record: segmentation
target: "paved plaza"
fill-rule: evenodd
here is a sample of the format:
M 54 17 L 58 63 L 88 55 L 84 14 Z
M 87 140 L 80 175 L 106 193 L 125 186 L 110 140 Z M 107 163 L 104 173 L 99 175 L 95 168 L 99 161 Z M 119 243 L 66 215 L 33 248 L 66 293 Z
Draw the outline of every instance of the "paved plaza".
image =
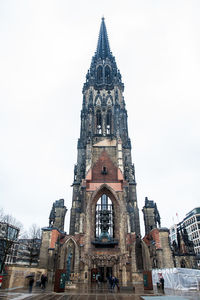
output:
M 76 289 L 72 290 L 62 293 L 56 293 L 48 290 L 44 291 L 41 291 L 40 288 L 34 288 L 32 294 L 29 294 L 27 290 L 23 289 L 19 290 L 15 290 L 7 292 L 3 291 L 0 291 L 0 300 L 24 300 L 22 299 L 31 300 L 92 300 L 161 300 L 200 300 L 200 292 L 192 292 L 174 291 L 165 289 L 165 295 L 159 291 L 144 291 L 141 286 L 136 286 L 135 291 L 130 288 L 121 289 L 119 293 L 117 290 L 110 292 L 105 285 L 98 288 L 96 285 L 92 286 L 84 286 L 80 286 Z

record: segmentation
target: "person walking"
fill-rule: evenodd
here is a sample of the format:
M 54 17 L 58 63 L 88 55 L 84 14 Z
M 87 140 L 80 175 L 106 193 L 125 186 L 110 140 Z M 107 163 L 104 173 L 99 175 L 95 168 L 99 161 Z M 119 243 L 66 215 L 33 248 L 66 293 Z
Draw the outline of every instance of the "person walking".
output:
M 34 277 L 30 277 L 29 282 L 29 293 L 32 293 L 32 290 L 34 282 Z
M 47 277 L 45 274 L 42 274 L 41 279 L 41 286 L 42 290 L 45 290 L 46 287 Z
M 99 289 L 100 286 L 100 274 L 98 272 L 96 276 L 96 281 Z
M 117 287 L 118 292 L 120 290 L 119 285 L 119 281 L 117 277 L 114 277 L 114 282 Z
M 161 288 L 163 293 L 164 293 L 164 280 L 163 275 L 160 279 Z
M 109 287 L 109 291 L 113 292 L 112 291 L 113 283 L 113 279 L 111 275 L 108 276 Z
M 116 277 L 112 276 L 112 290 L 114 290 L 116 282 L 115 283 L 115 278 Z

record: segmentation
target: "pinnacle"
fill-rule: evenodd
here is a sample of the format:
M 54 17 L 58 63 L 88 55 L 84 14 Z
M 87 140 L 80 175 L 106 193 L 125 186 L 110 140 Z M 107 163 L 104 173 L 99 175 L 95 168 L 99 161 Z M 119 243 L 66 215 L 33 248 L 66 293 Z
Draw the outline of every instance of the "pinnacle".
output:
M 108 58 L 111 53 L 110 50 L 109 42 L 108 38 L 107 33 L 105 22 L 105 18 L 103 16 L 102 19 L 99 35 L 97 47 L 96 53 L 97 57 L 99 57 L 102 59 Z

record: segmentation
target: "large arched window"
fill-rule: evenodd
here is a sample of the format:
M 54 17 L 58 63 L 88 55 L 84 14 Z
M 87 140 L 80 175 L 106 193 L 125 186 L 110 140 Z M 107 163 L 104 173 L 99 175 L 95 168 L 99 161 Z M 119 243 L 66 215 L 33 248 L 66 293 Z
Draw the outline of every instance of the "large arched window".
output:
M 97 134 L 102 134 L 102 122 L 101 111 L 99 110 L 97 110 L 96 115 L 96 122 Z
M 70 278 L 70 273 L 73 273 L 74 272 L 75 260 L 75 244 L 73 240 L 71 238 L 67 243 L 66 255 L 65 260 L 65 266 L 66 266 L 65 268 L 69 270 L 67 275 L 67 279 L 69 282 Z
M 98 238 L 103 241 L 104 239 L 109 240 L 113 239 L 114 237 L 114 214 L 113 205 L 111 199 L 105 194 L 103 194 L 99 199 L 96 205 L 96 217 L 95 215 L 96 221 L 96 229 L 95 234 L 96 232 L 96 238 Z
M 112 118 L 112 114 L 111 110 L 108 110 L 106 120 L 106 132 L 107 134 L 111 134 L 111 128 Z
M 98 66 L 97 71 L 97 82 L 100 83 L 103 81 L 103 67 L 102 66 Z
M 105 68 L 105 83 L 110 84 L 111 82 L 111 71 L 109 66 L 107 65 Z

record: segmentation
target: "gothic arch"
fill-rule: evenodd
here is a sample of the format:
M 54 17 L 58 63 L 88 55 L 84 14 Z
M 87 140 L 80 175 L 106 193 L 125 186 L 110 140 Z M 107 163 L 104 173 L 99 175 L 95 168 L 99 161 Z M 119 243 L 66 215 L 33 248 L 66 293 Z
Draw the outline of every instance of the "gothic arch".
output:
M 92 195 L 88 204 L 88 209 L 90 209 L 91 221 L 90 219 L 91 227 L 91 235 L 94 239 L 95 237 L 96 224 L 95 222 L 96 206 L 97 202 L 103 194 L 107 195 L 110 199 L 111 200 L 113 205 L 114 223 L 114 237 L 118 239 L 119 239 L 119 230 L 120 214 L 122 213 L 122 209 L 120 206 L 119 199 L 117 195 L 113 189 L 108 185 L 107 184 L 103 184 L 95 191 L 94 191 Z
M 142 242 L 140 238 L 136 238 L 135 248 L 136 258 L 136 262 L 137 270 L 141 270 L 140 271 L 144 269 L 143 253 L 142 252 Z
M 95 105 L 97 106 L 101 106 L 102 100 L 102 99 L 101 95 L 97 95 L 95 98 Z M 100 101 L 100 102 L 99 103 L 99 101 Z
M 112 132 L 112 112 L 110 108 L 107 110 L 106 119 L 106 134 L 111 134 Z
M 143 269 L 146 270 L 151 270 L 152 268 L 151 263 L 149 250 L 147 245 L 146 244 L 142 239 L 141 241 L 142 248 L 143 264 Z
M 107 64 L 104 68 L 104 71 L 105 83 L 110 84 L 112 80 L 112 78 L 111 67 L 108 65 Z
M 108 95 L 106 98 L 107 107 L 108 106 L 112 106 L 113 104 L 113 99 L 111 95 Z
M 151 270 L 152 268 L 150 257 L 149 249 L 148 248 L 144 241 L 137 237 L 134 246 L 135 249 L 134 249 L 136 256 L 136 263 L 137 271 L 146 270 Z
M 96 74 L 97 82 L 99 83 L 103 82 L 103 69 L 102 65 L 98 65 L 96 70 Z
M 95 114 L 96 118 L 95 125 L 96 129 L 96 133 L 98 134 L 102 134 L 102 115 L 101 108 L 100 110 L 98 106 L 98 109 L 97 109 Z
M 72 251 L 72 261 L 71 272 L 76 273 L 79 271 L 79 247 L 77 243 L 73 237 L 71 237 L 66 240 L 61 249 L 60 256 L 60 269 L 66 269 L 66 263 L 69 252 L 70 251 Z
M 93 104 L 93 93 L 92 88 L 89 92 L 89 104 Z
M 91 202 L 90 204 L 91 206 L 95 204 L 102 195 L 105 194 L 111 199 L 114 204 L 114 205 L 119 206 L 119 201 L 118 197 L 116 193 L 108 184 L 105 183 L 103 184 L 95 190 L 91 196 Z

